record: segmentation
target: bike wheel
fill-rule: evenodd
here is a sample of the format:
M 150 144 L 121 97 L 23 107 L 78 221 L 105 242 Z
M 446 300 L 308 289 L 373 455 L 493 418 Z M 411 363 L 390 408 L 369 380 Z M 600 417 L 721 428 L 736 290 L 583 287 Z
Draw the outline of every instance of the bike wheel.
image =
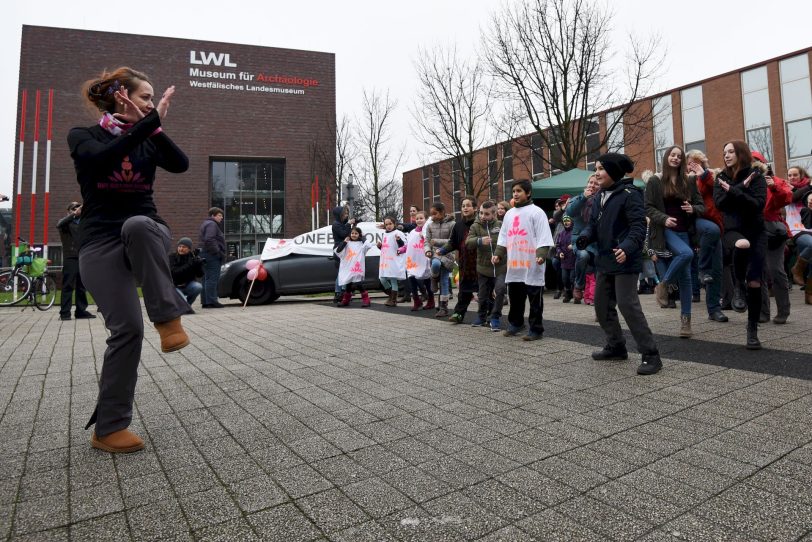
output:
M 54 279 L 48 275 L 35 279 L 35 283 L 31 288 L 35 288 L 33 293 L 36 307 L 41 311 L 45 311 L 51 308 L 54 303 L 56 295 L 56 285 Z
M 20 272 L 7 271 L 0 274 L 0 306 L 10 306 L 15 304 L 26 298 L 29 292 L 31 286 L 31 282 L 28 276 Z

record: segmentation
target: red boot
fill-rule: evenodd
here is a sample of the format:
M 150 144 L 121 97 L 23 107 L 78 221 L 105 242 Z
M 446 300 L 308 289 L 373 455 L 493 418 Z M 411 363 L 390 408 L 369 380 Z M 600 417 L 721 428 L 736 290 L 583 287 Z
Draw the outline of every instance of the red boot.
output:
M 419 294 L 412 294 L 413 304 L 410 310 L 412 311 L 416 311 L 421 310 L 422 306 L 422 300 Z
M 345 291 L 342 296 L 340 303 L 341 306 L 348 306 L 350 303 L 353 296 L 352 292 L 346 291 Z
M 361 306 L 365 308 L 370 306 L 370 300 L 368 292 L 365 290 L 361 292 Z
M 424 306 L 423 305 L 423 310 L 427 310 L 434 309 L 435 307 L 435 297 L 433 293 L 429 293 L 428 295 L 427 293 L 427 300 Z

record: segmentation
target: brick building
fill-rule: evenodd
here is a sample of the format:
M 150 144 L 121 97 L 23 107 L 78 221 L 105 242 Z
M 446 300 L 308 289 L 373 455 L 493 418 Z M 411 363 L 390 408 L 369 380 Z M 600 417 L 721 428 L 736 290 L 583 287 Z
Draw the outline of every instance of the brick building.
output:
M 632 104 L 630 115 L 641 110 L 649 122 L 632 137 L 625 137 L 624 129 L 616 130 L 607 138 L 610 149 L 629 154 L 636 162 L 636 175 L 647 169 L 658 170 L 666 147 L 678 144 L 686 149 L 700 149 L 707 153 L 713 168 L 722 166 L 722 146 L 730 139 L 743 139 L 770 160 L 777 175 L 784 176 L 790 165 L 801 165 L 809 169 L 812 164 L 812 87 L 809 80 L 812 67 L 812 47 L 756 64 L 667 91 Z M 479 198 L 510 199 L 510 187 L 514 179 L 542 180 L 560 172 L 549 168 L 557 161 L 549 148 L 542 148 L 540 136 L 527 135 L 478 150 L 473 157 L 472 171 L 481 173 L 484 192 Z M 460 172 L 455 160 L 444 160 L 403 173 L 404 216 L 408 216 L 408 206 L 415 204 L 425 209 L 434 201 L 441 201 L 455 212 L 459 212 Z M 594 159 L 607 148 L 589 147 L 589 141 L 603 141 L 607 127 L 620 112 L 610 110 L 598 114 L 588 125 L 592 134 L 587 136 L 587 154 L 580 167 L 594 170 Z
M 291 237 L 311 229 L 311 187 L 317 174 L 322 181 L 319 197 L 323 208 L 328 199 L 325 180 L 334 177 L 335 121 L 335 54 L 191 40 L 32 26 L 23 26 L 15 140 L 19 142 L 24 93 L 26 101 L 23 156 L 15 155 L 14 183 L 16 196 L 18 168 L 22 159 L 22 203 L 19 208 L 21 237 L 30 238 L 30 198 L 34 160 L 36 91 L 41 90 L 34 242 L 42 243 L 43 233 L 47 111 L 49 89 L 53 89 L 53 130 L 50 163 L 50 215 L 48 219 L 49 256 L 60 264 L 59 238 L 55 227 L 69 201 L 81 198 L 66 140 L 69 129 L 75 126 L 89 126 L 98 121 L 98 115 L 88 110 L 80 92 L 83 82 L 106 70 L 128 65 L 149 75 L 154 85 L 157 102 L 166 87 L 176 85 L 176 93 L 164 124 L 165 130 L 190 158 L 190 169 L 180 176 L 159 170 L 155 185 L 155 198 L 159 214 L 169 223 L 174 236 L 197 238 L 199 225 L 212 205 L 225 209 L 224 227 L 229 252 L 240 257 L 259 253 L 266 237 Z

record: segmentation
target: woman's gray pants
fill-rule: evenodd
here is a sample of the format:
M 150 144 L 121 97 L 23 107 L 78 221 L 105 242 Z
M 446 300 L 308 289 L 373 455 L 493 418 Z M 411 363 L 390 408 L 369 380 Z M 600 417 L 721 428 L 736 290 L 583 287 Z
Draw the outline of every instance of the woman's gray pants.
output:
M 80 272 L 87 289 L 92 295 L 110 333 L 107 343 L 99 385 L 99 394 L 96 407 L 86 427 L 96 424 L 95 430 L 96 436 L 103 436 L 128 427 L 131 423 L 133 402 L 144 332 L 141 304 L 137 292 L 137 285 L 141 286 L 145 305 L 150 321 L 160 323 L 172 320 L 188 312 L 191 308 L 177 293 L 171 278 L 168 255 L 173 246 L 169 228 L 145 216 L 136 216 L 128 219 L 122 227 L 121 237 L 91 241 L 81 248 L 79 258 Z

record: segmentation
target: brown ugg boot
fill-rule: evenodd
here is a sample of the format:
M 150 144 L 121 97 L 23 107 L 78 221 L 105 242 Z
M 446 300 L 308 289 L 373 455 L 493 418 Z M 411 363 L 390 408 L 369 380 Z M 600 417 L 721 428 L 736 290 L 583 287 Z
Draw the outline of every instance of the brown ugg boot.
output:
M 794 265 L 791 269 L 792 280 L 799 286 L 803 286 L 805 281 L 804 280 L 805 275 L 808 264 L 808 262 L 800 257 L 798 257 Z
M 397 300 L 398 294 L 396 291 L 392 291 L 390 290 L 389 294 L 389 298 L 384 304 L 385 306 L 390 307 L 396 307 L 398 302 Z
M 181 324 L 181 316 L 167 322 L 159 323 L 155 323 L 154 325 L 160 336 L 161 340 L 161 350 L 165 353 L 173 352 L 181 349 L 190 344 L 189 338 Z
M 92 447 L 105 451 L 115 453 L 126 453 L 138 451 L 144 448 L 144 443 L 142 439 L 128 429 L 123 429 L 98 438 L 95 433 L 92 434 L 91 441 Z
M 805 304 L 810 305 L 812 305 L 812 277 L 810 277 L 810 278 L 806 280 L 805 291 Z

